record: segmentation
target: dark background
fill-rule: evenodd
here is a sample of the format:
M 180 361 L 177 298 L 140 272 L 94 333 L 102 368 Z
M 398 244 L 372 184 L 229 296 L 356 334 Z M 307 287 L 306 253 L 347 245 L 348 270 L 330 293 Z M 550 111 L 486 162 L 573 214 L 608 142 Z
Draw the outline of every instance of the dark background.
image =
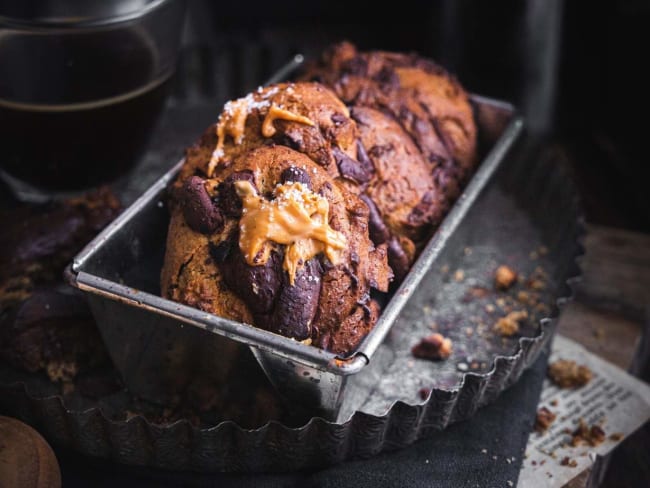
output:
M 363 48 L 414 51 L 433 58 L 455 73 L 470 91 L 514 102 L 526 116 L 530 132 L 567 154 L 580 187 L 589 222 L 644 231 L 650 231 L 650 203 L 645 177 L 647 162 L 646 147 L 650 76 L 645 68 L 650 46 L 650 2 L 642 0 L 597 1 L 585 2 L 558 0 L 504 0 L 496 3 L 471 0 L 441 0 L 429 2 L 402 0 L 384 8 L 355 0 L 322 2 L 207 2 L 191 0 L 189 4 L 190 31 L 186 30 L 185 44 L 215 47 L 227 41 L 237 46 L 256 45 L 269 52 L 254 60 L 273 68 L 274 63 L 293 52 L 316 53 L 331 42 L 347 38 Z

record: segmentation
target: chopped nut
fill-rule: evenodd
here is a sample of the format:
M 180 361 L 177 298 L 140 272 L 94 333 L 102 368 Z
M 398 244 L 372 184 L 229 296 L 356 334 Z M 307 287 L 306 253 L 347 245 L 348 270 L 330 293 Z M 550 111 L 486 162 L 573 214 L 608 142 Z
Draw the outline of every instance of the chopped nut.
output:
M 577 465 L 577 461 L 574 459 L 568 457 L 564 457 L 561 462 L 561 465 L 566 466 L 572 467 L 576 467 Z
M 498 320 L 494 326 L 494 331 L 503 336 L 509 337 L 519 332 L 519 323 L 524 320 L 528 317 L 527 311 L 514 311 L 503 317 Z
M 545 289 L 546 285 L 541 279 L 535 278 L 529 278 L 526 283 L 527 287 L 533 290 L 540 291 Z
M 553 422 L 556 419 L 557 415 L 545 407 L 541 407 L 537 412 L 534 430 L 541 434 L 545 432 L 550 426 Z
M 578 365 L 573 361 L 567 360 L 559 360 L 549 365 L 548 372 L 548 377 L 558 386 L 562 388 L 571 388 L 585 386 L 592 378 L 593 374 L 586 366 Z
M 504 291 L 508 289 L 516 282 L 517 278 L 517 273 L 509 267 L 505 265 L 500 265 L 497 269 L 495 273 L 495 287 L 499 290 Z
M 606 435 L 602 428 L 599 425 L 595 424 L 590 427 L 585 423 L 583 419 L 580 418 L 578 428 L 572 433 L 572 437 L 570 443 L 573 448 L 581 444 L 587 444 L 593 447 L 602 443 L 605 439 Z
M 452 349 L 452 341 L 441 334 L 435 333 L 424 338 L 416 345 L 412 349 L 412 354 L 417 358 L 435 360 L 442 360 L 446 359 L 451 355 Z

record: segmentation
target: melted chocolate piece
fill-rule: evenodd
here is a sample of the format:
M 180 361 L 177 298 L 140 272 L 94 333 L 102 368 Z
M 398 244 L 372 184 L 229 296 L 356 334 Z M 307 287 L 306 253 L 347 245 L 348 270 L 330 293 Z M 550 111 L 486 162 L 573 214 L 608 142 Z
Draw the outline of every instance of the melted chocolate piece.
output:
M 344 114 L 338 113 L 334 113 L 330 118 L 335 125 L 338 126 L 344 123 L 347 119 L 347 118 Z
M 253 172 L 249 171 L 240 171 L 229 175 L 218 187 L 218 193 L 217 202 L 219 206 L 226 215 L 231 218 L 240 218 L 242 211 L 242 204 L 241 200 L 237 194 L 235 189 L 234 182 L 239 181 L 248 181 L 255 187 Z
M 383 220 L 379 211 L 372 200 L 366 195 L 360 195 L 361 200 L 368 206 L 369 212 L 369 231 L 370 237 L 374 244 L 377 245 L 387 242 L 390 237 L 390 232 Z
M 276 304 L 274 312 L 270 318 L 269 329 L 274 332 L 300 340 L 308 339 L 311 335 L 311 325 L 318 307 L 321 287 L 323 270 L 317 258 L 312 258 L 303 265 L 296 273 L 294 286 L 290 286 L 288 275 L 284 272 L 284 283 Z
M 334 147 L 332 151 L 337 164 L 337 166 L 342 177 L 346 178 L 360 184 L 367 183 L 370 179 L 370 175 L 362 165 L 357 161 L 351 158 L 338 147 Z
M 302 169 L 295 166 L 291 166 L 283 170 L 280 176 L 281 183 L 294 182 L 302 183 L 305 186 L 311 190 L 312 189 L 312 185 L 310 176 Z
M 205 188 L 205 181 L 201 178 L 197 176 L 191 176 L 184 184 L 181 191 L 181 201 L 184 217 L 189 226 L 195 231 L 205 234 L 211 234 L 220 230 L 224 223 L 223 215 L 217 206 L 213 203 L 211 198 Z
M 225 282 L 247 305 L 256 316 L 270 313 L 273 309 L 277 295 L 281 285 L 284 273 L 282 266 L 282 257 L 278 252 L 272 251 L 266 264 L 253 266 L 249 265 L 237 245 L 231 245 L 229 258 L 219 264 Z
M 409 260 L 407 256 L 396 237 L 392 237 L 388 243 L 388 262 L 394 273 L 396 282 L 399 283 L 404 279 L 409 270 Z
M 360 164 L 365 168 L 368 173 L 374 172 L 374 166 L 366 151 L 366 150 L 361 141 L 361 140 L 357 139 L 357 158 Z

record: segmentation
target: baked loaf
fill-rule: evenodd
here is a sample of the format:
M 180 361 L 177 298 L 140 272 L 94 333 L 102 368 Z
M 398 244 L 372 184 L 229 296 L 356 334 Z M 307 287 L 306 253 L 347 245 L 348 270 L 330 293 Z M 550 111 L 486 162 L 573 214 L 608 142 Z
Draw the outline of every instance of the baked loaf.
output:
M 359 198 L 334 182 L 325 169 L 305 155 L 285 146 L 271 144 L 260 146 L 237 156 L 226 166 L 217 166 L 210 176 L 192 176 L 174 188 L 165 262 L 162 274 L 162 292 L 165 296 L 223 317 L 247 323 L 339 353 L 345 353 L 354 348 L 373 326 L 378 314 L 378 307 L 370 297 L 371 288 L 386 292 L 392 274 L 386 262 L 386 246 L 375 247 L 368 236 L 368 208 Z M 214 145 L 209 144 L 203 154 L 200 147 L 188 152 L 189 164 L 202 165 L 193 159 L 211 155 Z M 203 158 L 203 168 L 209 163 L 209 158 Z
M 354 45 L 344 42 L 330 48 L 319 60 L 306 70 L 303 79 L 318 81 L 329 87 L 348 105 L 372 107 L 389 114 L 397 121 L 411 137 L 424 157 L 431 164 L 431 173 L 438 186 L 444 190 L 451 201 L 457 197 L 464 182 L 471 172 L 476 162 L 477 131 L 468 95 L 456 79 L 433 61 L 415 55 L 379 51 L 359 52 Z
M 390 282 L 399 283 L 434 230 L 448 210 L 475 161 L 476 130 L 467 96 L 458 83 L 439 66 L 417 57 L 388 53 L 360 53 L 346 42 L 333 49 L 305 74 L 305 79 L 317 79 L 330 87 L 311 81 L 270 85 L 226 104 L 218 120 L 186 154 L 186 162 L 171 189 L 171 216 L 162 281 L 162 295 L 233 320 L 249 323 L 342 354 L 352 351 L 375 323 L 380 308 L 371 297 L 372 290 L 387 292 Z

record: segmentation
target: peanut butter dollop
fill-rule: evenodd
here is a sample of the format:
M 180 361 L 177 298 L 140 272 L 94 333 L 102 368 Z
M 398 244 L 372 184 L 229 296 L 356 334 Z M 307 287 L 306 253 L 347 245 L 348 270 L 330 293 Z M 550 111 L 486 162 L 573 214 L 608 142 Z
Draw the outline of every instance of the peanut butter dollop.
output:
M 272 123 L 277 119 L 280 119 L 289 121 L 293 121 L 312 126 L 314 126 L 314 122 L 309 118 L 281 108 L 274 104 L 273 104 L 266 115 L 262 127 L 262 135 L 265 137 L 271 137 L 275 134 L 276 130 Z
M 245 132 L 247 118 L 252 110 L 267 110 L 261 129 L 262 135 L 267 138 L 273 136 L 276 130 L 272 123 L 277 119 L 293 121 L 308 125 L 315 126 L 314 122 L 309 118 L 282 108 L 274 103 L 271 103 L 270 98 L 274 96 L 278 91 L 277 87 L 266 91 L 259 89 L 257 93 L 252 93 L 242 98 L 227 102 L 219 118 L 216 129 L 217 144 L 208 166 L 207 173 L 210 178 L 213 174 L 215 169 L 220 160 L 224 155 L 224 145 L 226 136 L 230 136 L 237 145 L 242 143 Z
M 297 269 L 310 259 L 323 251 L 332 264 L 337 264 L 341 258 L 341 252 L 346 246 L 345 236 L 331 228 L 328 223 L 329 205 L 327 199 L 313 192 L 301 183 L 289 182 L 276 186 L 273 200 L 269 201 L 258 195 L 252 184 L 245 180 L 234 182 L 238 196 L 242 199 L 243 209 L 240 225 L 239 246 L 248 264 L 253 265 L 263 265 L 268 259 L 272 248 L 270 242 L 286 245 L 283 267 L 289 274 L 290 283 L 293 287 Z

